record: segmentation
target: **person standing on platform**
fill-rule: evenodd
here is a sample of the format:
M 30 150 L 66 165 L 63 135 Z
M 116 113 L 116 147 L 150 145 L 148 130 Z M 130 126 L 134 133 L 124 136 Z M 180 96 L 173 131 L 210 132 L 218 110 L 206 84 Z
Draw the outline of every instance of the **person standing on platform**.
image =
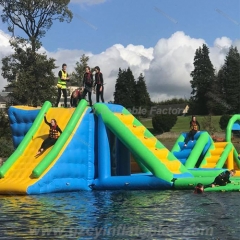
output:
M 97 65 L 95 68 L 96 75 L 95 73 L 95 82 L 94 87 L 96 87 L 96 102 L 99 102 L 99 95 L 100 97 L 102 102 L 104 103 L 103 92 L 104 92 L 103 79 L 103 75 L 100 71 L 100 69 Z
M 62 66 L 62 70 L 59 71 L 58 76 L 58 81 L 57 85 L 58 89 L 58 95 L 56 103 L 55 107 L 56 106 L 57 108 L 60 101 L 61 97 L 62 92 L 63 93 L 64 99 L 64 107 L 67 108 L 67 81 L 69 81 L 68 73 L 66 72 L 67 66 L 65 63 Z
M 92 94 L 93 80 L 93 76 L 90 70 L 90 68 L 88 65 L 86 68 L 86 71 L 83 78 L 83 85 L 84 91 L 83 89 L 82 99 L 84 99 L 86 95 L 87 93 L 88 95 L 89 104 L 92 108 L 92 100 L 91 98 Z

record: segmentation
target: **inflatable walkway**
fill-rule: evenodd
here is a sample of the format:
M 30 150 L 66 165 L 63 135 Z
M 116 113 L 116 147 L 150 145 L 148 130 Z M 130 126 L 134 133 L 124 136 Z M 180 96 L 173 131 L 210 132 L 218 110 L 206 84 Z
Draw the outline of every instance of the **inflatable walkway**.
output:
M 106 105 L 100 104 L 95 104 L 94 108 L 96 115 L 102 119 L 104 124 L 112 131 L 115 135 L 137 158 L 153 175 L 167 181 L 172 181 L 173 178 L 186 177 L 192 177 L 192 176 L 181 162 L 163 145 L 127 110 L 123 107 L 121 112 L 117 112 L 113 113 Z

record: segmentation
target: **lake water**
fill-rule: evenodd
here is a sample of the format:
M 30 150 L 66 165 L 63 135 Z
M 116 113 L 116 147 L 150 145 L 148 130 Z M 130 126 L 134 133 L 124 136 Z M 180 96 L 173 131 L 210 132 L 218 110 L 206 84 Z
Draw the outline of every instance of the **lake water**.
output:
M 0 218 L 0 239 L 110 239 L 192 239 L 217 240 L 232 240 L 239 239 L 240 229 L 239 193 L 234 192 L 222 193 L 205 193 L 201 195 L 197 195 L 190 191 L 96 191 L 92 192 L 84 192 L 68 193 L 50 194 L 35 196 L 0 196 L 1 211 Z
M 0 196 L 0 206 L 1 210 L 0 219 L 0 239 L 87 239 L 170 239 L 183 240 L 187 239 L 220 240 L 236 240 L 240 238 L 240 194 L 237 192 L 218 193 L 210 192 L 199 195 L 193 194 L 193 191 L 99 191 L 89 192 L 85 191 L 72 193 L 47 194 L 35 196 L 18 196 L 14 195 L 4 196 Z M 174 141 L 166 140 L 162 143 L 171 149 Z

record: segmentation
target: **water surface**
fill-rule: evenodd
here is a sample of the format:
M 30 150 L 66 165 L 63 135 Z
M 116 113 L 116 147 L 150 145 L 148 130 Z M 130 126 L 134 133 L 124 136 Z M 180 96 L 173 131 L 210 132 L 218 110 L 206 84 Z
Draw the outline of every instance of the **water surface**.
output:
M 235 192 L 221 193 L 206 193 L 202 195 L 193 194 L 192 191 L 101 191 L 68 193 L 50 194 L 35 196 L 0 196 L 1 213 L 0 218 L 0 239 L 179 239 L 205 239 L 232 240 L 239 239 L 240 229 L 239 193 Z

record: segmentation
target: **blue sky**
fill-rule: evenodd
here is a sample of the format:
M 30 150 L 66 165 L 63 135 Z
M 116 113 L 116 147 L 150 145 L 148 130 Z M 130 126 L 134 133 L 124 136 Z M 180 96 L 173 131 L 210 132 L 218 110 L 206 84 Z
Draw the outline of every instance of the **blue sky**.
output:
M 175 31 L 182 31 L 194 38 L 203 38 L 210 46 L 217 37 L 226 36 L 233 40 L 240 38 L 240 0 L 233 0 L 229 1 L 223 0 L 203 0 L 199 1 L 193 0 L 107 0 L 102 3 L 89 5 L 81 1 L 74 0 L 79 3 L 71 3 L 70 8 L 74 15 L 72 22 L 68 24 L 55 22 L 51 29 L 47 32 L 46 36 L 43 40 L 43 44 L 46 49 L 50 51 L 54 51 L 58 48 L 69 49 L 81 49 L 95 53 L 99 53 L 103 51 L 114 44 L 119 43 L 125 46 L 129 44 L 140 45 L 147 47 L 153 47 L 160 38 L 169 38 Z M 95 2 L 90 0 L 85 2 Z
M 60 23 L 56 21 L 42 40 L 44 52 L 50 57 L 55 58 L 57 67 L 54 71 L 56 75 L 63 62 L 68 64 L 68 72 L 72 73 L 82 54 L 89 56 L 89 67 L 100 66 L 105 82 L 105 100 L 112 100 L 119 68 L 125 69 L 130 67 L 136 80 L 143 72 L 151 99 L 158 101 L 176 97 L 190 98 L 191 90 L 191 72 L 194 68 L 193 61 L 196 49 L 200 47 L 203 43 L 208 45 L 210 52 L 210 59 L 217 72 L 223 64 L 230 45 L 236 46 L 240 53 L 240 0 L 155 0 L 72 0 L 69 6 L 74 16 L 71 23 Z M 9 35 L 6 24 L 0 23 L 0 59 L 12 52 L 9 42 Z M 8 83 L 0 74 L 0 90 Z M 21 33 L 18 29 L 17 33 Z

